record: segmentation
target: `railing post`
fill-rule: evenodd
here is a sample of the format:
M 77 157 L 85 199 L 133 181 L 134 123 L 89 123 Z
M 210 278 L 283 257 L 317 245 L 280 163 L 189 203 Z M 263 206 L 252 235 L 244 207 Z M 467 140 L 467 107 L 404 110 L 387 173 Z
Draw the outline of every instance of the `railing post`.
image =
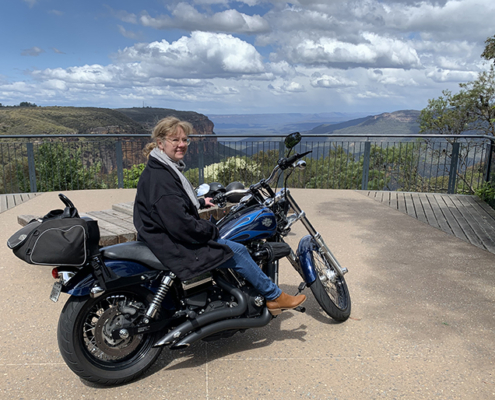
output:
M 489 182 L 491 178 L 491 170 L 493 163 L 493 152 L 494 148 L 492 139 L 491 141 L 489 139 L 485 165 L 486 167 L 485 174 L 484 178 L 485 182 Z
M 371 147 L 371 142 L 366 140 L 365 145 L 365 146 L 363 162 L 362 181 L 361 190 L 367 190 L 368 188 L 369 172 L 370 159 Z
M 123 161 L 122 142 L 118 139 L 115 144 L 116 158 L 117 168 L 118 188 L 122 188 L 124 187 L 123 166 Z
M 449 174 L 448 190 L 447 193 L 450 194 L 454 194 L 455 192 L 457 172 L 458 165 L 459 151 L 459 144 L 458 142 L 454 142 L 452 146 L 452 152 L 450 169 Z
M 200 140 L 196 143 L 198 143 L 198 183 L 200 185 L 204 183 L 204 143 L 201 137 Z
M 33 143 L 28 143 L 26 144 L 27 148 L 28 166 L 30 185 L 30 192 L 33 193 L 37 192 L 36 174 L 35 167 L 34 152 Z
M 283 138 L 279 143 L 279 159 L 285 157 L 285 143 Z M 279 178 L 277 183 L 277 187 L 283 187 L 284 183 L 284 173 L 283 170 L 281 174 L 280 172 Z

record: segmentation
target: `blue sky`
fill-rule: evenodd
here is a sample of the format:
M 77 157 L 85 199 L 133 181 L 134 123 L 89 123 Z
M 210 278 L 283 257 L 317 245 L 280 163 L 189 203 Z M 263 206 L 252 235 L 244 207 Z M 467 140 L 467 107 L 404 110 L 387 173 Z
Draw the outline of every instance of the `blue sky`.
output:
M 196 111 L 206 114 L 225 114 L 306 112 L 382 112 L 425 107 L 429 98 L 438 97 L 444 89 L 457 90 L 459 83 L 472 80 L 488 66 L 480 57 L 486 38 L 495 34 L 495 2 L 491 0 L 438 0 L 434 1 L 356 0 L 350 1 L 296 0 L 289 2 L 278 0 L 194 0 L 186 1 L 134 0 L 86 1 L 40 0 L 2 0 L 0 16 L 0 103 L 11 106 L 26 100 L 44 106 L 138 107 L 143 105 Z

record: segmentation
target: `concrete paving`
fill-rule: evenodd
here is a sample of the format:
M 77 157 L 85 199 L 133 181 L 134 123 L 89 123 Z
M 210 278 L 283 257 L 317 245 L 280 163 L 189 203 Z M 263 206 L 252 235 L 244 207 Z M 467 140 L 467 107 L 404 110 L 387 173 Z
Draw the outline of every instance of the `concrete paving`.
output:
M 351 318 L 343 324 L 335 324 L 321 312 L 310 292 L 306 303 L 307 313 L 285 312 L 262 329 L 251 330 L 217 342 L 195 344 L 185 351 L 172 352 L 165 350 L 150 371 L 141 379 L 121 387 L 103 388 L 83 382 L 65 366 L 57 347 L 56 326 L 66 295 L 55 305 L 48 298 L 53 281 L 50 267 L 31 266 L 17 259 L 5 245 L 9 236 L 19 228 L 17 214 L 41 215 L 61 205 L 54 192 L 43 194 L 0 215 L 0 275 L 0 303 L 2 310 L 0 361 L 0 399 L 141 399 L 383 399 L 495 399 L 495 255 L 467 243 L 353 191 L 325 190 L 291 190 L 294 196 L 341 263 L 350 270 L 346 277 L 353 303 Z M 109 209 L 114 204 L 133 200 L 134 189 L 66 192 L 81 212 Z M 301 280 L 285 260 L 281 263 L 280 286 L 293 294 Z M 299 223 L 288 237 L 289 244 L 295 245 L 305 232 Z

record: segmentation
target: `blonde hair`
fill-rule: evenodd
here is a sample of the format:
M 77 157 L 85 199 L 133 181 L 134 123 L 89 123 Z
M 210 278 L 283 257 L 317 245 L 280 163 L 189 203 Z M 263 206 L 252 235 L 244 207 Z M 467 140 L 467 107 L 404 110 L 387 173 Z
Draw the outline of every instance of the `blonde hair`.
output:
M 164 140 L 171 136 L 175 136 L 177 133 L 178 127 L 181 127 L 187 137 L 193 132 L 193 126 L 189 122 L 181 120 L 176 117 L 170 116 L 160 120 L 153 129 L 151 137 L 153 140 L 153 142 L 147 144 L 143 151 L 146 157 L 149 157 L 150 152 L 157 147 L 157 139 Z

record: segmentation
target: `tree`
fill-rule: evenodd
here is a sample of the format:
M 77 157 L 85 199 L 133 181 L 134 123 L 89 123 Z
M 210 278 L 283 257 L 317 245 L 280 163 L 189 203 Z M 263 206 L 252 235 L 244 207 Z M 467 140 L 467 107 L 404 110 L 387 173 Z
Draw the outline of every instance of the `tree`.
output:
M 37 107 L 37 105 L 33 103 L 27 102 L 21 102 L 19 105 L 19 107 Z
M 460 90 L 456 95 L 447 90 L 442 92 L 443 96 L 428 101 L 428 106 L 422 110 L 419 118 L 420 132 L 425 133 L 431 133 L 457 135 L 468 132 L 482 135 L 495 136 L 495 68 L 493 64 L 488 71 L 481 72 L 474 81 L 460 84 Z M 469 145 L 466 145 L 459 155 L 459 165 L 461 170 L 467 171 L 476 160 L 470 160 Z M 486 47 L 481 56 L 488 60 L 495 59 L 495 36 L 486 40 Z M 457 175 L 472 192 L 477 188 L 471 186 L 467 179 L 458 172 Z M 452 144 L 456 139 L 447 139 Z M 434 143 L 430 139 L 429 143 L 433 147 Z M 447 149 L 440 150 L 445 154 Z M 435 150 L 431 150 L 434 155 Z M 446 165 L 446 174 L 448 171 Z
M 465 93 L 453 94 L 448 90 L 443 90 L 442 95 L 436 99 L 429 99 L 428 106 L 421 111 L 419 118 L 420 133 L 432 133 L 450 135 L 456 135 L 461 134 L 465 131 L 470 129 L 470 125 L 475 121 L 474 115 L 470 108 L 472 105 Z
M 485 48 L 482 54 L 481 55 L 482 58 L 484 58 L 489 61 L 492 60 L 495 64 L 495 35 L 492 37 L 488 38 L 485 42 Z
M 460 84 L 461 90 L 458 95 L 460 98 L 464 107 L 472 119 L 472 128 L 481 133 L 489 135 L 495 136 L 495 73 L 494 66 L 491 66 L 490 70 L 480 73 L 476 81 Z
M 495 136 L 495 68 L 493 64 L 488 71 L 481 72 L 475 81 L 460 84 L 460 90 L 457 94 L 453 94 L 449 91 L 443 91 L 443 96 L 429 101 L 427 107 L 422 110 L 419 118 L 420 132 L 427 133 L 450 134 L 459 134 L 469 131 L 475 131 L 480 134 Z M 481 56 L 487 60 L 495 60 L 495 35 L 485 41 L 486 46 Z

